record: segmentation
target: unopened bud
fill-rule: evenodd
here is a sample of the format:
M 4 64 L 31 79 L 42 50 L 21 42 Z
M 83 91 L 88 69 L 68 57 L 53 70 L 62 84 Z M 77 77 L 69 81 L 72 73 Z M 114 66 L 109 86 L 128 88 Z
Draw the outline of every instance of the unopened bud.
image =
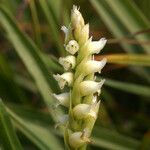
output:
M 84 24 L 84 20 L 81 13 L 80 14 L 79 8 L 76 7 L 78 6 L 73 5 L 73 8 L 71 12 L 71 21 L 73 28 L 78 28 L 78 26 L 83 26 Z
M 67 50 L 70 54 L 74 55 L 79 49 L 79 44 L 76 42 L 78 41 L 72 40 L 70 41 L 69 42 L 66 46 L 66 52 Z
M 63 66 L 66 71 L 70 69 L 74 69 L 74 68 L 76 64 L 76 58 L 74 56 L 70 55 L 69 56 L 62 58 L 64 57 L 60 57 L 59 59 L 59 63 Z
M 73 109 L 73 113 L 75 118 L 81 120 L 79 119 L 83 119 L 86 118 L 91 117 L 95 119 L 96 119 L 97 115 L 93 108 L 89 105 L 87 104 L 80 104 L 76 105 Z
M 58 81 L 59 86 L 62 90 L 63 89 L 65 85 L 71 86 L 73 81 L 73 73 L 69 72 L 65 72 L 67 73 L 63 73 L 61 76 L 60 74 L 54 75 L 52 76 L 54 77 L 56 81 Z
M 85 24 L 81 30 L 79 41 L 80 44 L 82 45 L 83 44 L 88 40 L 89 36 L 89 24 L 86 24 L 86 26 Z
M 81 132 L 75 132 L 69 135 L 69 143 L 72 148 L 76 149 L 87 143 L 91 142 L 88 136 L 85 132 L 85 131 Z
M 102 81 L 98 82 L 87 80 L 88 81 L 84 81 L 80 83 L 80 92 L 82 96 L 84 96 L 89 95 L 94 93 L 99 92 L 99 91 L 104 83 L 106 81 L 104 80 L 100 80 Z
M 70 93 L 68 92 L 69 93 L 65 92 L 67 93 L 55 94 L 52 95 L 57 99 L 60 104 L 66 107 L 69 107 L 69 105 Z

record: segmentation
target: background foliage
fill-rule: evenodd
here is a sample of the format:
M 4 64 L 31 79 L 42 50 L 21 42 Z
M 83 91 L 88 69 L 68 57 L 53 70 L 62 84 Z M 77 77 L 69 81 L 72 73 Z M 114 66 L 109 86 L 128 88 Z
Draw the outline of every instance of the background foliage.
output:
M 63 45 L 63 36 L 60 30 L 62 25 L 68 25 L 70 20 L 69 15 L 73 4 L 78 5 L 84 17 L 90 24 L 91 34 L 96 41 L 101 37 L 107 37 L 108 43 L 100 55 L 94 56 L 97 61 L 107 56 L 108 61 L 107 65 L 98 78 L 106 78 L 106 82 L 103 88 L 101 96 L 102 104 L 100 108 L 99 115 L 92 137 L 93 141 L 88 148 L 90 150 L 94 149 L 129 150 L 150 150 L 150 144 L 150 68 L 150 15 L 149 11 L 150 7 L 150 0 L 69 0 L 0 0 L 0 98 L 0 149 L 11 150 L 15 150 L 28 149 L 35 150 L 39 149 L 44 150 L 64 150 L 62 135 L 58 129 L 54 129 L 54 123 L 63 110 L 63 107 L 57 112 L 52 106 L 54 102 L 51 92 L 59 93 L 60 91 L 52 76 L 53 73 L 60 73 L 63 71 L 61 66 L 58 63 L 58 58 L 65 55 L 65 51 Z

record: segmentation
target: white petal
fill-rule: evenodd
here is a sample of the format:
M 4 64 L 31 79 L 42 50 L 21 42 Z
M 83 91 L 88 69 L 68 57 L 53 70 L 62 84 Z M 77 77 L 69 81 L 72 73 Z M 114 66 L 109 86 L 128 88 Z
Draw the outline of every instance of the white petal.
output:
M 57 82 L 58 80 L 58 83 L 61 89 L 63 89 L 65 85 L 71 86 L 71 85 L 73 81 L 73 73 L 69 72 L 67 72 L 61 75 L 60 74 L 54 75 L 52 76 L 54 77 Z
M 102 86 L 103 85 L 105 80 L 101 80 L 101 82 L 97 82 L 88 80 L 86 81 L 84 81 L 80 83 L 80 92 L 82 96 L 84 96 L 92 94 L 99 91 L 99 90 Z
M 58 94 L 53 94 L 54 97 L 58 100 L 60 104 L 66 107 L 69 107 L 69 105 L 70 93 L 68 92 L 64 93 Z
M 70 54 L 74 55 L 79 49 L 79 44 L 76 42 L 78 41 L 72 40 L 71 41 L 70 40 L 66 46 L 66 52 L 67 50 Z
M 61 29 L 65 34 L 66 36 L 68 33 L 68 28 L 66 26 L 62 26 Z
M 98 72 L 100 73 L 102 69 L 105 65 L 107 61 L 107 59 L 105 58 L 100 61 L 90 60 L 85 63 L 85 67 L 83 64 L 83 68 L 84 70 L 86 75 L 93 73 Z
M 89 45 L 88 49 L 89 49 L 91 54 L 97 54 L 102 50 L 105 45 L 107 41 L 105 38 L 102 38 L 98 41 L 91 41 L 93 42 L 89 43 Z
M 65 70 L 73 69 L 75 67 L 76 63 L 76 58 L 74 56 L 70 55 L 69 56 L 62 58 L 64 57 L 60 57 L 59 59 L 59 63 L 63 66 Z

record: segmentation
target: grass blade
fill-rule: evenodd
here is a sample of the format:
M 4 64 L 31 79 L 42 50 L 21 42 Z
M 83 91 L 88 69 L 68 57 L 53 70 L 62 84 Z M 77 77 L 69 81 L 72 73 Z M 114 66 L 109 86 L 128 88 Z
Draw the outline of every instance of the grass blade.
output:
M 112 131 L 112 130 L 101 127 L 98 127 L 94 129 L 94 133 L 95 137 L 93 137 L 93 145 L 100 147 L 107 148 L 105 149 L 118 150 L 134 150 L 138 148 L 140 143 L 138 143 L 140 142 L 134 139 L 129 137 L 123 136 L 115 131 Z
M 58 48 L 60 56 L 61 55 L 65 54 L 64 53 L 64 49 L 62 45 L 63 45 L 60 37 L 59 30 L 60 29 L 62 28 L 60 27 L 59 26 L 56 22 L 56 21 L 51 12 L 48 6 L 48 2 L 45 0 L 40 0 L 39 2 L 43 12 L 46 18 L 51 30 L 52 36 L 51 36 L 55 42 L 55 43 Z
M 131 65 L 146 66 L 150 66 L 150 55 L 139 55 L 133 54 L 135 55 L 121 54 L 110 54 L 112 55 L 98 56 L 97 55 L 96 59 L 99 60 L 103 57 L 106 57 L 107 58 L 107 62 L 110 63 L 122 64 L 127 65 Z
M 34 143 L 39 149 L 44 150 L 63 150 L 62 146 L 59 142 L 57 138 L 50 132 L 50 129 L 45 127 L 44 125 L 36 123 L 36 124 L 34 123 L 30 120 L 26 119 L 22 117 L 20 117 L 13 112 L 9 109 L 7 109 L 7 110 L 9 114 L 13 120 L 14 123 L 17 128 L 18 129 Z
M 134 2 L 129 0 L 119 1 L 121 0 L 116 0 L 115 3 L 111 0 L 106 0 L 107 3 L 115 14 L 119 19 L 126 27 L 130 32 L 130 33 L 134 33 L 144 29 L 148 29 L 149 27 L 150 22 L 148 20 L 136 6 Z M 150 36 L 146 34 L 141 34 L 134 37 L 139 41 L 143 40 L 147 41 L 150 40 Z M 150 46 L 148 45 L 141 45 L 143 48 L 145 52 L 150 54 Z
M 1 98 L 0 100 L 0 141 L 2 144 L 4 149 L 9 150 L 22 150 L 22 147 L 18 139 L 12 124 L 8 114 L 6 111 L 4 104 L 3 105 Z
M 91 3 L 98 13 L 99 17 L 103 20 L 105 24 L 114 36 L 118 38 L 121 38 L 129 34 L 128 30 L 126 28 L 114 14 L 114 13 L 106 3 L 106 1 L 100 0 L 102 1 L 96 0 L 90 0 Z M 128 44 L 121 43 L 121 44 L 126 51 L 129 52 L 133 53 L 134 52 L 138 52 L 139 48 L 136 46 Z
M 53 75 L 48 72 L 47 68 L 44 63 L 39 52 L 39 50 L 36 46 L 26 35 L 21 32 L 13 20 L 10 16 L 6 9 L 2 7 L 0 7 L 0 15 L 2 27 L 4 28 L 7 34 L 10 41 L 14 46 L 16 51 L 25 65 L 31 75 L 35 81 L 36 85 L 37 85 L 38 89 L 43 97 L 44 100 L 48 107 L 48 109 L 52 102 L 53 104 L 53 98 L 50 93 L 53 91 L 58 92 L 59 92 L 59 89 L 55 80 L 53 80 L 52 76 Z M 54 114 L 54 119 L 56 118 Z
M 131 83 L 126 83 L 118 81 L 107 79 L 106 80 L 105 85 L 110 87 L 115 88 L 119 90 L 125 91 L 130 93 L 142 96 L 150 97 L 150 87 L 141 85 L 139 85 Z

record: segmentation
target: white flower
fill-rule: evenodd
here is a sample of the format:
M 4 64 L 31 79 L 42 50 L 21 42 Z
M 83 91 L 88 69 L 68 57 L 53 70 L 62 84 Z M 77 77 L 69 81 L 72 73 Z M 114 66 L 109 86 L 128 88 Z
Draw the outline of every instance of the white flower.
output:
M 73 114 L 75 118 L 80 120 L 81 119 L 85 119 L 91 117 L 95 119 L 95 121 L 97 117 L 97 113 L 99 108 L 100 100 L 97 104 L 97 102 L 95 102 L 92 104 L 91 105 L 87 104 L 80 104 L 76 105 L 73 109 Z
M 83 66 L 82 71 L 84 68 L 84 71 L 86 75 L 97 72 L 101 73 L 102 68 L 104 67 L 107 61 L 107 59 L 105 58 L 100 61 L 90 60 L 86 62 Z
M 74 68 L 76 64 L 76 58 L 74 56 L 70 55 L 66 57 L 60 57 L 59 59 L 59 63 L 63 66 L 66 71 L 70 69 L 74 69 Z
M 70 146 L 74 148 L 75 149 L 77 149 L 86 143 L 87 143 L 91 142 L 85 130 L 82 132 L 75 132 L 69 135 L 69 142 Z
M 53 94 L 53 96 L 57 99 L 60 104 L 66 107 L 69 107 L 69 105 L 70 93 L 68 92 L 64 93 L 58 94 Z
M 78 41 L 72 40 L 71 41 L 70 40 L 66 46 L 66 52 L 67 50 L 70 54 L 74 55 L 79 49 L 79 44 L 76 42 Z
M 84 81 L 80 83 L 80 92 L 82 96 L 84 96 L 92 94 L 96 92 L 100 93 L 100 90 L 105 81 L 104 79 L 99 82 L 91 81 L 90 80 Z
M 65 72 L 67 73 L 63 73 L 61 76 L 60 74 L 54 75 L 52 76 L 54 77 L 57 82 L 58 80 L 58 83 L 61 89 L 63 89 L 65 85 L 71 86 L 73 81 L 73 73 L 69 72 Z
M 102 50 L 105 45 L 107 41 L 105 38 L 101 38 L 99 41 L 93 41 L 89 43 L 88 48 L 90 50 L 90 54 L 97 54 Z

